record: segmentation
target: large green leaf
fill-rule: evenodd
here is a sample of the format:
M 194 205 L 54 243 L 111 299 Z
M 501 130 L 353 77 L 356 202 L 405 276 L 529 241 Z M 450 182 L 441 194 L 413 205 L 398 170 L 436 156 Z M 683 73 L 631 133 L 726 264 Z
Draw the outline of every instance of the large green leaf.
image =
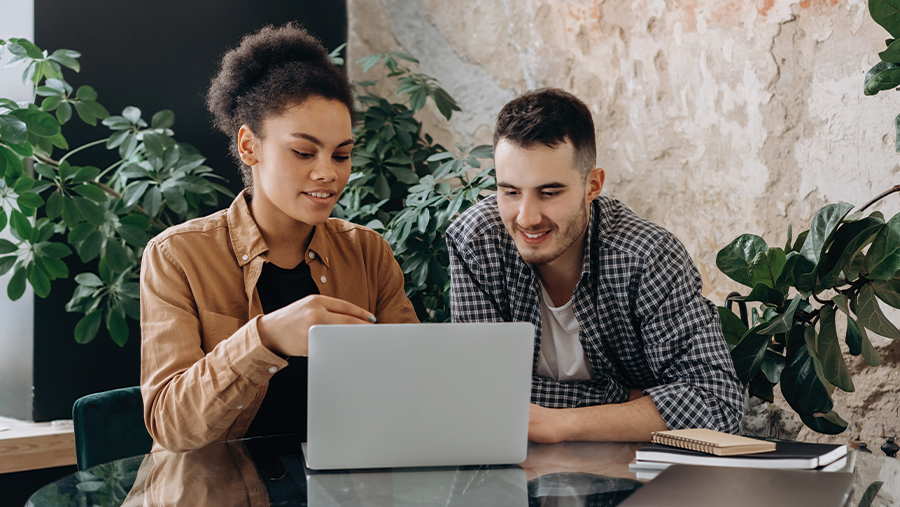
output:
M 770 383 L 777 384 L 780 382 L 781 374 L 785 366 L 786 362 L 785 356 L 772 350 L 767 348 L 761 366 L 761 371 Z
M 759 332 L 761 326 L 757 326 L 748 331 L 738 344 L 732 349 L 731 354 L 737 376 L 741 381 L 745 387 L 755 375 L 760 371 L 766 349 L 770 341 L 770 335 Z
M 76 325 L 74 332 L 74 336 L 77 343 L 82 344 L 90 342 L 96 335 L 99 329 L 102 317 L 102 310 L 96 309 L 83 316 Z
M 814 215 L 808 234 L 800 252 L 804 257 L 816 264 L 817 264 L 841 222 L 853 207 L 853 205 L 848 203 L 827 204 Z
M 777 306 L 781 306 L 784 301 L 784 294 L 777 290 L 773 289 L 762 283 L 757 283 L 749 295 L 742 299 L 747 302 L 760 302 Z
M 10 300 L 15 301 L 22 297 L 26 289 L 26 271 L 24 267 L 21 266 L 16 269 L 7 286 L 7 294 Z
M 106 322 L 107 328 L 114 343 L 121 347 L 122 347 L 127 343 L 129 331 L 127 323 L 124 316 L 117 311 L 110 309 L 106 311 Z
M 728 345 L 732 349 L 740 343 L 742 338 L 747 334 L 748 328 L 741 322 L 740 318 L 727 308 L 723 307 L 717 307 L 718 312 L 720 319 L 725 340 Z
M 817 340 L 817 353 L 823 367 L 823 375 L 831 384 L 847 392 L 851 392 L 855 390 L 851 377 L 842 354 L 837 334 L 834 307 L 827 305 L 820 308 L 820 330 Z
M 765 252 L 758 252 L 751 261 L 749 266 L 751 282 L 751 286 L 755 287 L 758 284 L 763 284 L 770 288 L 775 289 L 777 280 L 780 276 L 785 265 L 786 260 L 784 251 L 780 248 L 776 247 L 771 247 Z
M 782 392 L 787 402 L 799 415 L 810 417 L 817 413 L 826 413 L 832 410 L 833 404 L 826 386 L 822 384 L 816 371 L 813 358 L 810 354 L 804 338 L 805 329 L 801 324 L 791 330 L 787 349 L 786 364 L 781 374 L 780 383 Z
M 882 336 L 894 339 L 900 339 L 900 331 L 883 313 L 876 297 L 875 292 L 871 285 L 865 284 L 860 290 L 854 305 L 859 324 L 864 327 Z
M 878 280 L 871 283 L 876 295 L 880 300 L 893 307 L 900 309 L 900 279 L 896 278 L 893 278 L 889 280 Z
M 16 145 L 24 143 L 27 141 L 27 128 L 25 122 L 18 118 L 10 115 L 0 115 L 0 139 L 10 144 L 14 144 Z
M 900 43 L 896 40 L 889 45 L 887 49 L 878 54 L 882 61 L 896 63 L 900 63 Z
M 893 38 L 900 38 L 900 0 L 869 0 L 868 5 L 870 14 L 873 20 L 890 33 Z
M 793 318 L 797 308 L 802 300 L 801 296 L 798 294 L 793 299 L 791 303 L 785 311 L 770 321 L 766 325 L 760 332 L 770 335 L 783 333 L 787 333 L 793 326 Z
M 843 432 L 849 424 L 844 420 L 834 411 L 832 410 L 826 413 L 817 413 L 813 415 L 801 415 L 801 420 L 809 427 L 817 432 L 825 434 L 838 434 Z
M 867 278 L 884 280 L 891 279 L 900 267 L 900 214 L 897 214 L 888 221 L 875 237 L 865 257 L 863 268 L 868 271 Z
M 864 492 L 857 507 L 871 507 L 877 495 L 883 484 L 883 481 L 875 481 L 868 485 L 868 486 Z
M 750 272 L 750 264 L 758 254 L 768 252 L 768 245 L 761 237 L 751 234 L 744 234 L 737 238 L 717 253 L 716 264 L 718 269 L 731 279 L 748 287 L 753 287 Z
M 852 223 L 842 225 L 837 231 L 823 263 L 820 287 L 829 288 L 836 286 L 839 282 L 840 276 L 853 257 L 861 252 L 874 238 L 884 225 L 884 221 L 879 217 L 874 215 Z
M 801 256 L 809 262 L 803 263 L 798 262 L 795 268 L 795 274 L 798 289 L 805 292 L 814 290 L 817 271 L 819 267 L 819 263 L 842 221 L 854 206 L 845 202 L 823 206 L 814 216 L 807 236 L 800 251 Z
M 28 132 L 40 137 L 51 137 L 60 133 L 60 124 L 58 120 L 48 113 L 35 109 L 20 109 L 16 110 L 11 113 L 25 122 Z
M 900 68 L 895 66 L 881 70 L 877 70 L 879 65 L 883 64 L 890 65 L 895 65 L 885 62 L 880 62 L 870 70 L 864 85 L 864 94 L 869 96 L 874 95 L 882 91 L 894 89 L 900 86 Z

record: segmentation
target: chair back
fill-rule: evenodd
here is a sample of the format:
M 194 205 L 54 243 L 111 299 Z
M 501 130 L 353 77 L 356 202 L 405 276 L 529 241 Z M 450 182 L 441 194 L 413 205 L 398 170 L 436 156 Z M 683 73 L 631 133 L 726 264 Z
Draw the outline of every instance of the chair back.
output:
M 152 440 L 145 426 L 143 418 L 143 404 L 139 387 L 129 387 L 99 393 L 91 394 L 78 399 L 73 406 L 73 419 L 78 469 L 83 470 L 102 463 L 150 452 L 152 445 Z

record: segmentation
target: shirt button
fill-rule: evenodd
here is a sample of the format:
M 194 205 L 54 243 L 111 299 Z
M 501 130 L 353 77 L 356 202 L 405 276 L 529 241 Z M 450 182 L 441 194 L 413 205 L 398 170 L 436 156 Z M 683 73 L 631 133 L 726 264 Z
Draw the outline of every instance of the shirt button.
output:
M 274 367 L 270 367 L 268 370 L 269 373 L 276 373 L 278 369 L 277 368 L 277 367 L 272 366 Z
M 244 406 L 242 405 L 240 405 L 236 408 L 239 410 L 244 408 Z
M 315 257 L 315 253 L 312 251 L 310 251 L 309 254 L 308 253 L 310 259 L 314 259 Z
M 322 283 L 326 283 L 327 280 L 325 276 L 324 275 L 320 277 L 320 279 Z
M 248 258 L 248 254 L 247 256 L 246 254 L 242 256 L 242 260 L 247 260 Z

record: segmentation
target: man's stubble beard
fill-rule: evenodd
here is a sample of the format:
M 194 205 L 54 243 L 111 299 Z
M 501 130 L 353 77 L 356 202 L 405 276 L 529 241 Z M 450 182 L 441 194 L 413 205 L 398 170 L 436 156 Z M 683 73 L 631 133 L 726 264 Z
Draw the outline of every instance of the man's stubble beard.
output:
M 583 201 L 580 212 L 575 220 L 569 222 L 565 230 L 560 231 L 558 227 L 551 232 L 559 231 L 562 246 L 555 250 L 545 254 L 525 254 L 519 249 L 520 256 L 525 263 L 530 265 L 537 266 L 548 264 L 561 256 L 571 248 L 585 232 L 589 220 L 587 203 Z M 512 232 L 515 238 L 515 231 Z M 517 230 L 519 228 L 514 224 Z

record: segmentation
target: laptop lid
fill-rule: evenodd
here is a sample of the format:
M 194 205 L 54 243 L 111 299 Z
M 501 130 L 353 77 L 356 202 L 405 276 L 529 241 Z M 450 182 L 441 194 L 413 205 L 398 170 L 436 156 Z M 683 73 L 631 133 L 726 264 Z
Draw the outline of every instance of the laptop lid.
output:
M 368 326 L 312 326 L 309 333 L 307 466 L 312 469 L 381 468 L 521 463 L 526 458 L 534 337 L 534 326 L 529 323 L 473 323 L 469 324 L 383 324 Z

